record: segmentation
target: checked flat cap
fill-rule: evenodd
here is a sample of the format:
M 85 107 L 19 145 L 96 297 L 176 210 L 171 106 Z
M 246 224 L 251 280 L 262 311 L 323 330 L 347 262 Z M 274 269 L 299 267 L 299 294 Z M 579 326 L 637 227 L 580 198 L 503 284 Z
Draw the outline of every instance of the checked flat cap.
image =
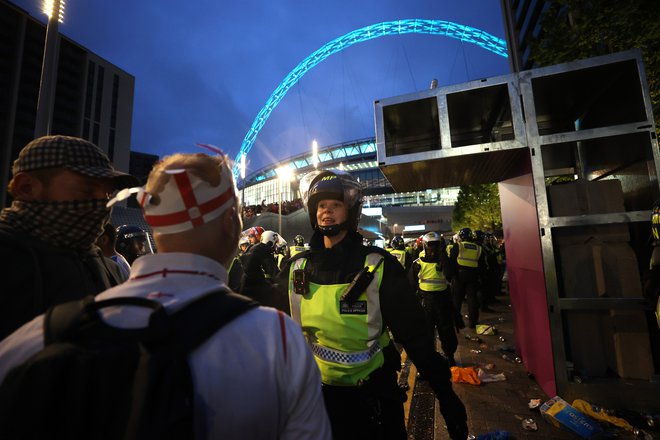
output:
M 117 189 L 139 185 L 139 180 L 133 176 L 114 169 L 111 162 L 105 153 L 96 145 L 81 138 L 59 135 L 40 137 L 28 143 L 20 152 L 18 158 L 13 162 L 12 172 L 14 176 L 20 172 L 49 168 L 64 168 L 92 177 L 113 179 Z

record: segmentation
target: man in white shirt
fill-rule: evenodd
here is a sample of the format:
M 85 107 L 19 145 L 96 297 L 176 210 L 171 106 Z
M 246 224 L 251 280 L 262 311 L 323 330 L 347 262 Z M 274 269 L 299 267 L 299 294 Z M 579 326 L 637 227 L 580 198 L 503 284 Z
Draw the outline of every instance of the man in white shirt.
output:
M 225 325 L 191 354 L 189 359 L 195 390 L 195 438 L 304 439 L 330 439 L 331 433 L 321 392 L 320 375 L 299 327 L 283 313 L 271 308 L 260 307 L 252 309 Z M 230 262 L 237 245 L 242 228 L 236 186 L 226 157 L 200 154 L 179 154 L 166 158 L 154 167 L 144 188 L 125 191 L 117 197 L 124 198 L 131 192 L 136 192 L 148 223 L 152 226 L 159 253 L 140 257 L 132 266 L 129 280 L 98 295 L 96 301 L 118 297 L 143 297 L 161 302 L 168 312 L 176 311 L 192 300 L 226 285 L 227 275 L 225 267 Z M 25 361 L 43 348 L 43 314 L 25 325 L 0 343 L 0 384 L 11 368 Z M 116 307 L 103 312 L 103 320 L 116 327 L 145 326 L 149 311 L 134 307 Z

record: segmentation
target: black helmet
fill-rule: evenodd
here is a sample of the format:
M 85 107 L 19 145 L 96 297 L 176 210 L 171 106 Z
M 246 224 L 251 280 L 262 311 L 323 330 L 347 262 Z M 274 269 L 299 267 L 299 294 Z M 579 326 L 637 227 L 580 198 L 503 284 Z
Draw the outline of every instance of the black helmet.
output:
M 476 243 L 481 245 L 482 244 L 483 244 L 485 240 L 485 234 L 483 231 L 479 230 L 475 230 L 473 236 Z
M 461 241 L 468 241 L 472 240 L 472 232 L 470 228 L 463 228 L 459 231 L 458 236 Z
M 399 235 L 397 235 L 392 238 L 390 242 L 390 246 L 394 249 L 399 250 L 404 250 L 405 248 L 405 244 L 404 239 Z
M 301 235 L 296 235 L 293 240 L 294 245 L 297 246 L 304 246 L 305 240 L 303 236 Z
M 125 257 L 129 264 L 132 264 L 134 260 L 143 255 L 154 253 L 148 236 L 140 227 L 133 225 L 123 225 L 118 227 L 116 231 L 117 235 L 117 241 L 115 246 L 118 253 L 119 253 Z
M 312 227 L 325 235 L 332 236 L 337 234 L 342 230 L 357 231 L 362 205 L 362 191 L 360 183 L 353 178 L 349 173 L 339 170 L 312 171 L 301 179 L 300 188 L 304 205 L 308 212 Z M 326 199 L 339 200 L 345 204 L 348 210 L 348 216 L 346 221 L 340 225 L 318 226 L 316 218 L 318 201 Z

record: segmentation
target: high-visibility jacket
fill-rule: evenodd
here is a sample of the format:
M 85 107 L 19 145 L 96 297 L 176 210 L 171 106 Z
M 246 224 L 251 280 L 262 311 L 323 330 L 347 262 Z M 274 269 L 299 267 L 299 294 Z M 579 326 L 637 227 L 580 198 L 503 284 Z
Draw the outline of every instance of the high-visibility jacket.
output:
M 380 309 L 379 290 L 383 274 L 383 264 L 376 270 L 374 278 L 365 291 L 350 305 L 340 299 L 349 284 L 322 285 L 309 282 L 309 292 L 303 295 L 294 292 L 293 283 L 293 274 L 295 270 L 304 269 L 307 258 L 300 258 L 292 263 L 289 274 L 289 294 L 292 318 L 300 324 L 309 344 L 320 371 L 323 384 L 343 386 L 355 386 L 368 379 L 370 374 L 383 365 L 384 359 L 382 349 L 389 345 L 389 334 L 384 325 Z M 372 270 L 384 256 L 374 253 L 366 256 L 365 265 Z
M 294 246 L 290 248 L 290 256 L 293 257 L 297 254 L 306 250 L 308 250 L 303 246 Z
M 418 275 L 418 279 L 419 289 L 428 292 L 437 292 L 446 290 L 448 286 L 446 278 L 439 268 L 437 262 L 426 262 L 418 259 L 414 262 L 420 265 L 420 269 Z
M 454 244 L 450 244 L 446 246 L 446 250 L 447 256 L 450 256 L 451 249 L 453 248 Z
M 400 264 L 405 268 L 406 252 L 405 250 L 392 249 L 388 251 L 392 254 L 392 255 L 396 257 Z
M 471 242 L 464 241 L 458 243 L 458 249 L 457 262 L 459 266 L 475 268 L 479 267 L 479 261 L 481 254 L 482 250 L 481 246 Z

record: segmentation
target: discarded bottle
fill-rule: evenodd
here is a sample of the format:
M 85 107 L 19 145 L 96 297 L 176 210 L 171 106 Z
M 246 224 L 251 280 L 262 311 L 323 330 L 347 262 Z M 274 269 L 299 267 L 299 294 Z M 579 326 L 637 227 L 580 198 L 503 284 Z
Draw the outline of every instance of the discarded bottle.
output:
M 647 414 L 644 417 L 648 427 L 652 428 L 656 428 L 660 427 L 660 414 L 655 415 Z
M 514 363 L 516 363 L 516 357 L 515 357 L 508 353 L 504 353 L 500 356 L 505 360 Z
M 529 419 L 524 419 L 521 423 L 523 429 L 530 431 L 537 431 L 538 427 L 534 419 L 528 418 Z

